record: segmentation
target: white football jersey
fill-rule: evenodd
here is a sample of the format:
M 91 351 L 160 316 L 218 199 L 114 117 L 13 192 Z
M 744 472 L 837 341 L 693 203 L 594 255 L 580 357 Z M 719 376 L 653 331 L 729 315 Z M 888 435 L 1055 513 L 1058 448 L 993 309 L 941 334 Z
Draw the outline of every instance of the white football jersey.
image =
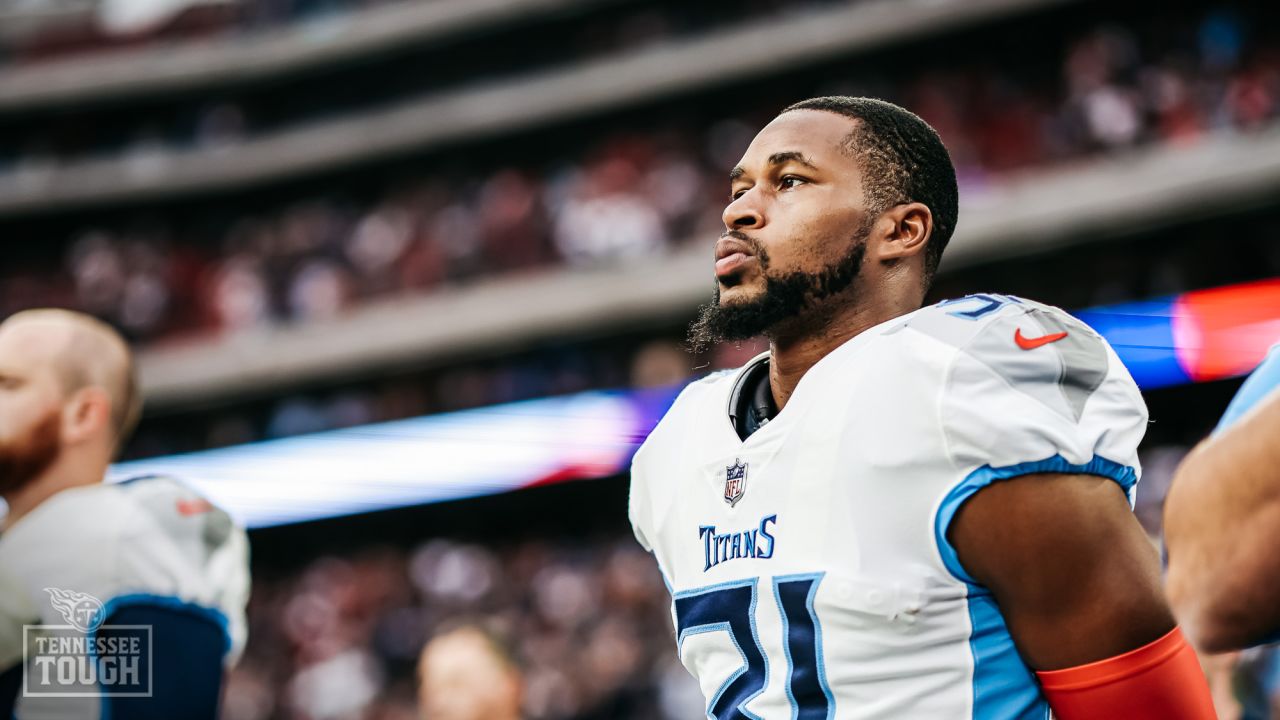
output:
M 234 663 L 244 648 L 247 633 L 245 611 L 249 590 L 248 547 L 246 533 L 223 511 L 213 506 L 190 487 L 167 477 L 146 477 L 115 484 L 97 484 L 58 492 L 0 536 L 0 672 L 13 669 L 23 661 L 24 625 L 68 626 L 68 618 L 51 592 L 89 595 L 101 604 L 103 617 L 132 603 L 180 605 L 213 618 L 225 628 L 226 665 Z M 37 702 L 19 696 L 16 717 L 72 717 L 88 719 L 98 717 L 100 701 L 74 697 L 57 706 L 46 697 Z
M 740 370 L 713 375 L 687 387 L 633 459 L 630 514 L 637 539 L 655 555 L 670 590 L 679 656 L 707 697 L 707 716 L 715 720 L 956 719 L 1007 720 L 1050 716 L 1032 671 L 1023 663 L 990 593 L 968 576 L 947 539 L 948 525 L 963 502 L 991 482 L 1033 473 L 1086 473 L 1112 478 L 1132 496 L 1139 473 L 1137 450 L 1148 416 L 1138 389 L 1110 346 L 1093 330 L 1058 309 L 1011 296 L 976 295 L 931 306 L 867 330 L 824 357 L 803 377 L 782 412 L 743 442 L 729 420 L 729 399 L 739 376 L 768 357 L 762 354 Z

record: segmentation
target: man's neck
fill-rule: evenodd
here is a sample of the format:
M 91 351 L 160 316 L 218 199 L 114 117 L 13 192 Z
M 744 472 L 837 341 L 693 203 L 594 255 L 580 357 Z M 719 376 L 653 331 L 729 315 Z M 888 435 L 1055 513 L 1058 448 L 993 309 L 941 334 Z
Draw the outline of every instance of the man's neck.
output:
M 834 350 L 871 327 L 916 310 L 920 306 L 901 303 L 880 304 L 882 305 L 853 304 L 812 324 L 807 330 L 793 333 L 782 333 L 770 340 L 770 363 L 769 378 L 771 390 L 779 412 L 783 409 L 803 376 L 820 360 Z
M 52 468 L 46 473 L 15 491 L 4 494 L 3 498 L 8 506 L 8 512 L 0 521 L 0 531 L 8 531 L 18 522 L 56 494 L 68 489 L 93 485 L 103 480 L 103 474 L 69 473 L 57 468 Z

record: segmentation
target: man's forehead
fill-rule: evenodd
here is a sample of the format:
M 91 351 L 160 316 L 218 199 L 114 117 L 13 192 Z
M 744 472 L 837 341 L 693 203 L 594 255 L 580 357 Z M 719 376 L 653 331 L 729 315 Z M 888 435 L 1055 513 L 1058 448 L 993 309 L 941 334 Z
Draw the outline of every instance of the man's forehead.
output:
M 18 316 L 0 323 L 0 338 L 11 336 L 26 340 L 41 340 L 45 343 L 65 342 L 69 337 L 70 329 L 66 323 L 56 319 L 41 317 L 28 317 Z
M 795 110 L 778 116 L 757 134 L 743 158 L 743 162 L 763 162 L 779 152 L 796 152 L 808 157 L 829 157 L 833 155 L 848 156 L 843 150 L 846 140 L 855 127 L 856 120 L 836 113 L 812 110 Z
M 70 336 L 66 328 L 53 323 L 36 320 L 15 320 L 0 324 L 0 365 L 7 367 L 47 366 L 69 342 Z

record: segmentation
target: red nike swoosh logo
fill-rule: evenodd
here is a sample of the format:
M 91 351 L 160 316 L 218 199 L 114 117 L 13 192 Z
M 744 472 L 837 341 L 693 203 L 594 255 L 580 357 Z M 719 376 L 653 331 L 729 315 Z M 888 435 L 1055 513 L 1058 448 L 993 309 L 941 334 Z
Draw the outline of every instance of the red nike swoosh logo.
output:
M 203 499 L 196 499 L 194 500 L 178 500 L 176 504 L 176 509 L 180 515 L 188 517 L 203 514 L 211 511 L 215 509 L 211 503 Z
M 1062 332 L 1050 334 L 1034 338 L 1028 338 L 1022 335 L 1020 329 L 1016 329 L 1014 339 L 1016 344 L 1023 350 L 1030 350 L 1059 341 L 1068 336 L 1068 332 Z

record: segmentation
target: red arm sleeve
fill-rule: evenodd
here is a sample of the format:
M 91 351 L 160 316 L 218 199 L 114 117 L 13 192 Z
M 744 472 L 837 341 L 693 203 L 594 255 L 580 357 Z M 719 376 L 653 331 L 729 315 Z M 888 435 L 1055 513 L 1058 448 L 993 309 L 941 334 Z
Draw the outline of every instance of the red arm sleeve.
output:
M 1115 657 L 1076 667 L 1053 671 L 1037 672 L 1045 695 L 1057 720 L 1215 720 L 1216 716 L 1207 682 L 1195 653 L 1177 627 L 1152 643 Z

